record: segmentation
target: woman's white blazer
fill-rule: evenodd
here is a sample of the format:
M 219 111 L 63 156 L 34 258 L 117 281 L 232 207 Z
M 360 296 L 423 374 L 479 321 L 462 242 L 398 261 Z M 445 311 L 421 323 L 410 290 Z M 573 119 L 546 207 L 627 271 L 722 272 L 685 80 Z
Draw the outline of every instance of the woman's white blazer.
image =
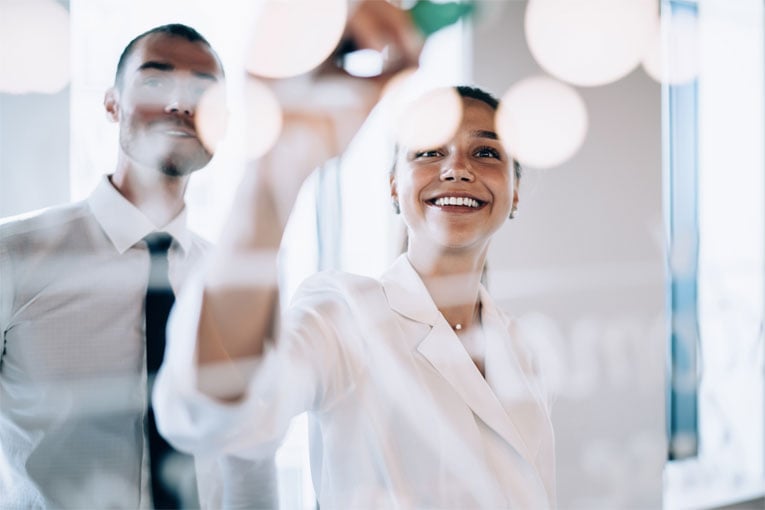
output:
M 201 298 L 201 285 L 188 285 L 174 312 L 169 329 L 169 342 L 165 362 L 155 385 L 154 404 L 160 429 L 178 448 L 200 455 L 224 452 L 252 459 L 273 455 L 294 416 L 305 411 L 309 414 L 312 477 L 322 509 L 425 508 L 549 508 L 555 506 L 554 440 L 546 396 L 530 352 L 514 332 L 513 324 L 494 304 L 485 289 L 481 288 L 482 321 L 486 342 L 485 377 L 481 375 L 463 345 L 434 304 L 417 273 L 403 254 L 379 280 L 336 272 L 322 272 L 306 280 L 282 319 L 279 337 L 259 362 L 245 397 L 235 405 L 223 404 L 196 391 L 195 342 Z

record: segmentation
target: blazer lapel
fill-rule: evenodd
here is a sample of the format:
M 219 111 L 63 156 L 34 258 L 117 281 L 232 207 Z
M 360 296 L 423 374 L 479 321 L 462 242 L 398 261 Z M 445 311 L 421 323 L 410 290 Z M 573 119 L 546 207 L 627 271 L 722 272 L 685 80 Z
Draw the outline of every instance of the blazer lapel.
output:
M 544 400 L 537 386 L 529 380 L 534 376 L 528 359 L 522 361 L 518 358 L 524 355 L 514 343 L 517 339 L 512 337 L 512 333 L 506 318 L 500 314 L 487 292 L 482 288 L 481 297 L 483 310 L 482 316 L 486 342 L 486 381 L 505 410 L 509 418 L 520 432 L 529 451 L 533 455 L 537 452 L 543 435 L 542 428 L 548 420 L 543 410 Z
M 457 393 L 476 415 L 517 450 L 524 458 L 531 460 L 527 446 L 521 434 L 479 371 L 456 335 L 446 321 L 442 319 L 419 345 L 417 349 L 451 385 Z
M 403 254 L 394 263 L 382 278 L 383 288 L 391 308 L 398 313 L 410 319 L 430 326 L 429 331 L 421 338 L 406 339 L 438 372 L 454 389 L 459 396 L 482 421 L 497 433 L 530 462 L 534 462 L 522 435 L 475 365 L 458 338 L 436 307 L 419 276 Z M 491 314 L 491 320 L 495 322 L 496 316 Z M 492 325 L 493 330 L 498 325 Z

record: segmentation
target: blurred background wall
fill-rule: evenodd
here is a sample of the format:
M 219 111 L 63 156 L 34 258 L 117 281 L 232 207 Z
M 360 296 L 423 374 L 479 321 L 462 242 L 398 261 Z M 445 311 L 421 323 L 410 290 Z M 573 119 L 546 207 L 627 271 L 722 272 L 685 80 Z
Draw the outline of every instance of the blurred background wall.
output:
M 638 68 L 616 83 L 577 89 L 587 106 L 589 126 L 582 148 L 569 160 L 549 170 L 527 169 L 522 181 L 518 215 L 494 241 L 489 261 L 491 290 L 506 310 L 525 321 L 558 396 L 552 412 L 557 438 L 559 502 L 562 508 L 660 508 L 665 454 L 665 322 L 664 253 L 662 234 L 661 86 Z M 506 2 L 503 8 L 474 27 L 472 61 L 475 81 L 501 93 L 510 85 L 529 76 L 545 74 L 530 54 L 524 35 L 525 2 Z

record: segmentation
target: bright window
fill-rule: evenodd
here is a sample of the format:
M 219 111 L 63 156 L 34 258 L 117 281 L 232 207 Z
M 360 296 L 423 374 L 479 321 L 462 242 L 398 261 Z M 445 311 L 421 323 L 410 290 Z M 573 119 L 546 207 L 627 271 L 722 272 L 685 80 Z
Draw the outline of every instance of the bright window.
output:
M 697 158 L 695 189 L 680 191 L 692 194 L 697 206 L 697 270 L 695 275 L 698 339 L 696 350 L 698 383 L 696 387 L 698 447 L 697 455 L 667 464 L 665 506 L 669 508 L 711 507 L 762 496 L 765 492 L 764 430 L 765 398 L 763 375 L 763 326 L 765 267 L 763 252 L 765 245 L 765 116 L 763 76 L 765 72 L 763 3 L 759 0 L 699 0 L 701 70 L 698 79 L 696 102 L 690 118 L 698 136 L 693 158 Z M 683 6 L 690 2 L 664 2 Z

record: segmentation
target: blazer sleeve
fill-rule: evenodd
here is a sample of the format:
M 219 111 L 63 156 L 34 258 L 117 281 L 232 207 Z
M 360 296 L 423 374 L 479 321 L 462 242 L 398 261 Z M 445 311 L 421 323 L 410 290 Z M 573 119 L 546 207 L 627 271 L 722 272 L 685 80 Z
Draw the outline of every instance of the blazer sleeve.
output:
M 281 322 L 281 333 L 260 359 L 248 362 L 255 364 L 245 397 L 235 403 L 221 402 L 198 391 L 196 383 L 197 371 L 195 356 L 196 336 L 200 313 L 203 288 L 200 277 L 189 282 L 179 298 L 170 318 L 165 359 L 156 380 L 153 397 L 159 431 L 178 449 L 199 455 L 218 453 L 234 454 L 244 458 L 261 459 L 273 455 L 283 439 L 292 418 L 302 412 L 327 408 L 353 388 L 356 365 L 343 347 L 344 337 L 350 335 L 346 297 L 334 286 L 331 275 L 318 275 L 308 280 L 300 289 Z

